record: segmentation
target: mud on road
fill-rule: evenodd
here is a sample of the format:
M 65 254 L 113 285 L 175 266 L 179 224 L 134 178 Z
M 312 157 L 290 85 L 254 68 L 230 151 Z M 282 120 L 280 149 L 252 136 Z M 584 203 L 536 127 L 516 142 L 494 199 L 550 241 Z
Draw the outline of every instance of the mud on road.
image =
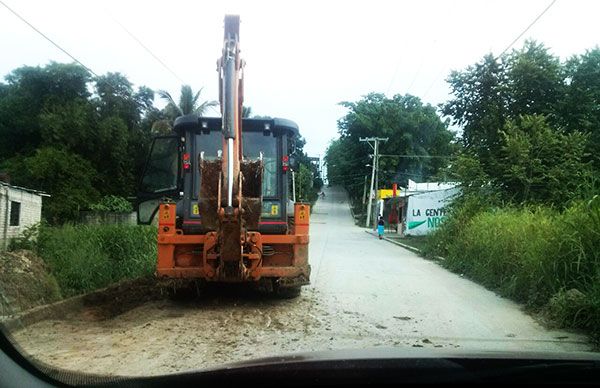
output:
M 277 300 L 256 294 L 242 295 L 243 290 L 238 289 L 219 293 L 215 290 L 210 290 L 198 296 L 188 295 L 151 300 L 127 310 L 119 306 L 124 300 L 115 300 L 116 305 L 109 303 L 89 304 L 78 311 L 59 318 L 43 320 L 13 332 L 12 336 L 23 351 L 34 359 L 55 367 L 71 370 L 112 375 L 150 375 L 210 367 L 231 361 L 239 361 L 259 355 L 276 354 L 282 349 L 291 349 L 299 337 L 309 337 L 323 324 L 314 315 L 306 312 L 314 309 L 311 296 L 307 294 L 296 300 Z M 282 331 L 287 332 L 286 336 L 280 336 Z
M 214 367 L 227 363 L 305 351 L 325 350 L 340 347 L 343 342 L 348 347 L 357 347 L 357 339 L 364 338 L 367 346 L 386 340 L 380 335 L 366 334 L 370 331 L 381 332 L 374 324 L 356 325 L 360 314 L 347 311 L 327 311 L 331 308 L 321 301 L 317 289 L 305 288 L 301 296 L 290 300 L 281 300 L 243 288 L 206 289 L 199 295 L 165 298 L 147 301 L 141 305 L 124 311 L 122 304 L 128 304 L 123 299 L 110 303 L 92 304 L 65 316 L 41 321 L 12 332 L 12 337 L 21 349 L 32 358 L 50 366 L 73 371 L 123 376 L 160 374 Z

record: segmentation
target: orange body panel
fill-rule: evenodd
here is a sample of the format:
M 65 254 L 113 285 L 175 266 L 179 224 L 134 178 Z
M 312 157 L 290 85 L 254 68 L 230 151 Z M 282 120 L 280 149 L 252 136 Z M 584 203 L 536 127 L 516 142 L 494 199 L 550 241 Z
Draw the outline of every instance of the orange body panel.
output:
M 203 235 L 184 235 L 181 230 L 176 229 L 176 205 L 172 203 L 165 203 L 160 205 L 159 211 L 157 275 L 161 277 L 174 278 L 203 279 L 209 281 L 238 282 L 249 281 L 257 281 L 262 278 L 298 279 L 298 285 L 307 284 L 310 274 L 310 267 L 308 263 L 309 226 L 310 206 L 306 204 L 295 204 L 295 223 L 288 235 L 264 235 L 257 232 L 248 232 L 240 240 L 240 248 L 243 252 L 240 264 L 243 268 L 239 276 L 233 277 L 222 271 L 224 261 L 216 248 L 218 244 L 217 234 L 213 231 Z

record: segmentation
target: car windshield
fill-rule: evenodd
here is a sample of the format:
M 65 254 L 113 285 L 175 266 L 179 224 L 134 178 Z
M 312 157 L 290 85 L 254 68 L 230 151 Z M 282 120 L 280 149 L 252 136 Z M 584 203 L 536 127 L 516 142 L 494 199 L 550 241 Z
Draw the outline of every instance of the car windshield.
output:
M 507 356 L 596 354 L 600 333 L 600 2 L 578 0 L 400 1 L 295 1 L 162 2 L 1 0 L 0 5 L 0 267 L 0 329 L 29 361 L 53 370 L 111 376 L 145 376 L 226 367 L 232 363 L 322 351 L 390 349 L 432 355 L 460 354 L 481 357 L 490 352 Z

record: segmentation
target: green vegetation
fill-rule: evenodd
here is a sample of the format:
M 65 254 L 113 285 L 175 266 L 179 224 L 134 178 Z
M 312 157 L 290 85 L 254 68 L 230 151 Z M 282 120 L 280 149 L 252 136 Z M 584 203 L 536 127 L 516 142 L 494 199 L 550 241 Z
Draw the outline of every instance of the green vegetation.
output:
M 26 236 L 13 241 L 11 248 L 16 249 L 28 248 L 34 251 L 41 257 L 58 284 L 62 296 L 67 297 L 101 288 L 124 279 L 129 279 L 152 275 L 154 271 L 156 260 L 156 228 L 143 226 L 109 225 L 74 225 L 66 224 L 60 227 L 40 226 L 30 229 Z
M 296 181 L 296 198 L 298 202 L 307 202 L 313 204 L 315 203 L 318 197 L 318 191 L 322 188 L 322 183 L 316 173 L 311 167 L 311 164 L 299 164 L 299 167 L 295 177 Z
M 590 199 L 587 182 L 600 172 L 600 111 L 596 108 L 600 103 L 600 49 L 596 48 L 563 63 L 541 44 L 529 40 L 522 48 L 500 58 L 488 54 L 480 62 L 460 71 L 454 71 L 448 78 L 454 97 L 442 106 L 442 112 L 452 118 L 454 124 L 461 126 L 463 130 L 459 141 L 460 149 L 446 171 L 450 179 L 461 182 L 465 194 L 493 195 L 499 199 L 516 205 L 537 204 L 564 207 L 573 199 Z
M 372 150 L 365 142 L 360 142 L 360 137 L 388 137 L 389 141 L 380 143 L 380 154 L 379 167 L 379 186 L 390 188 L 392 181 L 405 186 L 409 178 L 418 181 L 429 179 L 437 174 L 441 168 L 446 166 L 455 146 L 452 142 L 454 135 L 447 129 L 448 123 L 443 122 L 437 114 L 435 108 L 428 104 L 423 104 L 419 98 L 411 95 L 396 95 L 392 98 L 386 98 L 383 94 L 371 93 L 358 102 L 344 102 L 340 104 L 350 110 L 338 123 L 339 139 L 333 141 L 327 150 L 325 158 L 329 183 L 342 185 L 346 188 L 353 202 L 362 201 L 364 177 L 371 174 Z
M 52 195 L 45 200 L 43 210 L 45 218 L 52 224 L 77 219 L 79 209 L 85 209 L 105 195 L 132 195 L 145 158 L 151 137 L 151 124 L 160 112 L 152 107 L 154 92 L 144 86 L 135 90 L 126 77 L 118 73 L 111 73 L 93 78 L 87 70 L 76 64 L 51 63 L 43 67 L 24 66 L 15 70 L 6 76 L 7 84 L 0 84 L 0 169 L 9 173 L 13 184 L 45 191 Z
M 79 210 L 86 210 L 106 196 L 133 196 L 141 175 L 153 135 L 167 133 L 171 130 L 170 123 L 174 115 L 183 112 L 199 111 L 215 104 L 200 101 L 198 92 L 194 94 L 189 86 L 183 86 L 179 105 L 170 102 L 162 111 L 153 106 L 155 92 L 144 86 L 135 88 L 125 76 L 119 73 L 109 73 L 94 78 L 85 68 L 75 64 L 52 63 L 42 67 L 23 66 L 13 71 L 5 77 L 6 83 L 0 82 L 0 171 L 8 173 L 12 184 L 45 191 L 52 196 L 44 199 L 43 216 L 49 223 L 56 224 L 76 220 Z M 167 97 L 168 93 L 162 91 L 161 96 Z
M 160 90 L 157 92 L 158 96 L 167 102 L 167 106 L 163 109 L 162 113 L 165 117 L 157 121 L 153 125 L 153 131 L 160 133 L 169 133 L 171 130 L 173 122 L 178 116 L 190 114 L 194 113 L 200 116 L 206 114 L 209 108 L 219 106 L 218 101 L 200 101 L 201 89 L 194 93 L 190 85 L 182 85 L 180 95 L 178 104 L 166 90 Z
M 464 274 L 503 295 L 523 303 L 536 310 L 545 312 L 556 322 L 562 326 L 589 330 L 596 338 L 600 338 L 600 198 L 596 196 L 592 201 L 574 203 L 563 211 L 552 210 L 545 207 L 501 208 L 487 207 L 477 200 L 471 199 L 453 207 L 451 216 L 441 229 L 430 236 L 425 252 L 429 255 L 441 255 L 446 259 L 442 264 L 455 272 Z
M 317 199 L 319 191 L 322 189 L 323 183 L 319 173 L 317 165 L 311 162 L 308 156 L 304 151 L 305 141 L 303 137 L 295 140 L 293 151 L 290 156 L 291 167 L 295 172 L 295 188 L 296 192 L 295 195 L 297 201 L 309 202 L 313 206 Z M 290 180 L 289 187 L 292 189 L 292 185 Z M 291 181 L 291 174 L 287 174 L 289 178 Z
M 133 207 L 130 202 L 126 199 L 122 197 L 110 195 L 102 198 L 102 200 L 97 203 L 90 206 L 90 210 L 101 212 L 114 212 L 125 213 L 133 211 Z

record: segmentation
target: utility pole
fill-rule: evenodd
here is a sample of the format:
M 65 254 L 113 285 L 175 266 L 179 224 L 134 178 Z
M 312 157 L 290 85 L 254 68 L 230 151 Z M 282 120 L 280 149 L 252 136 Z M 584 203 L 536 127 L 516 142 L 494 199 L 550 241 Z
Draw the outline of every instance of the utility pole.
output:
M 372 165 L 371 181 L 370 188 L 368 205 L 367 212 L 366 227 L 369 227 L 371 220 L 372 205 L 373 195 L 373 187 L 375 179 L 375 175 L 376 167 L 378 159 L 379 146 L 378 145 L 380 141 L 386 141 L 389 139 L 387 138 L 370 137 L 372 138 L 360 138 L 359 141 L 368 143 L 374 151 L 374 155 Z M 373 144 L 370 143 L 373 142 Z
M 367 183 L 368 175 L 365 175 L 364 186 L 363 197 L 362 201 L 362 205 L 365 205 L 366 203 L 366 197 Z

